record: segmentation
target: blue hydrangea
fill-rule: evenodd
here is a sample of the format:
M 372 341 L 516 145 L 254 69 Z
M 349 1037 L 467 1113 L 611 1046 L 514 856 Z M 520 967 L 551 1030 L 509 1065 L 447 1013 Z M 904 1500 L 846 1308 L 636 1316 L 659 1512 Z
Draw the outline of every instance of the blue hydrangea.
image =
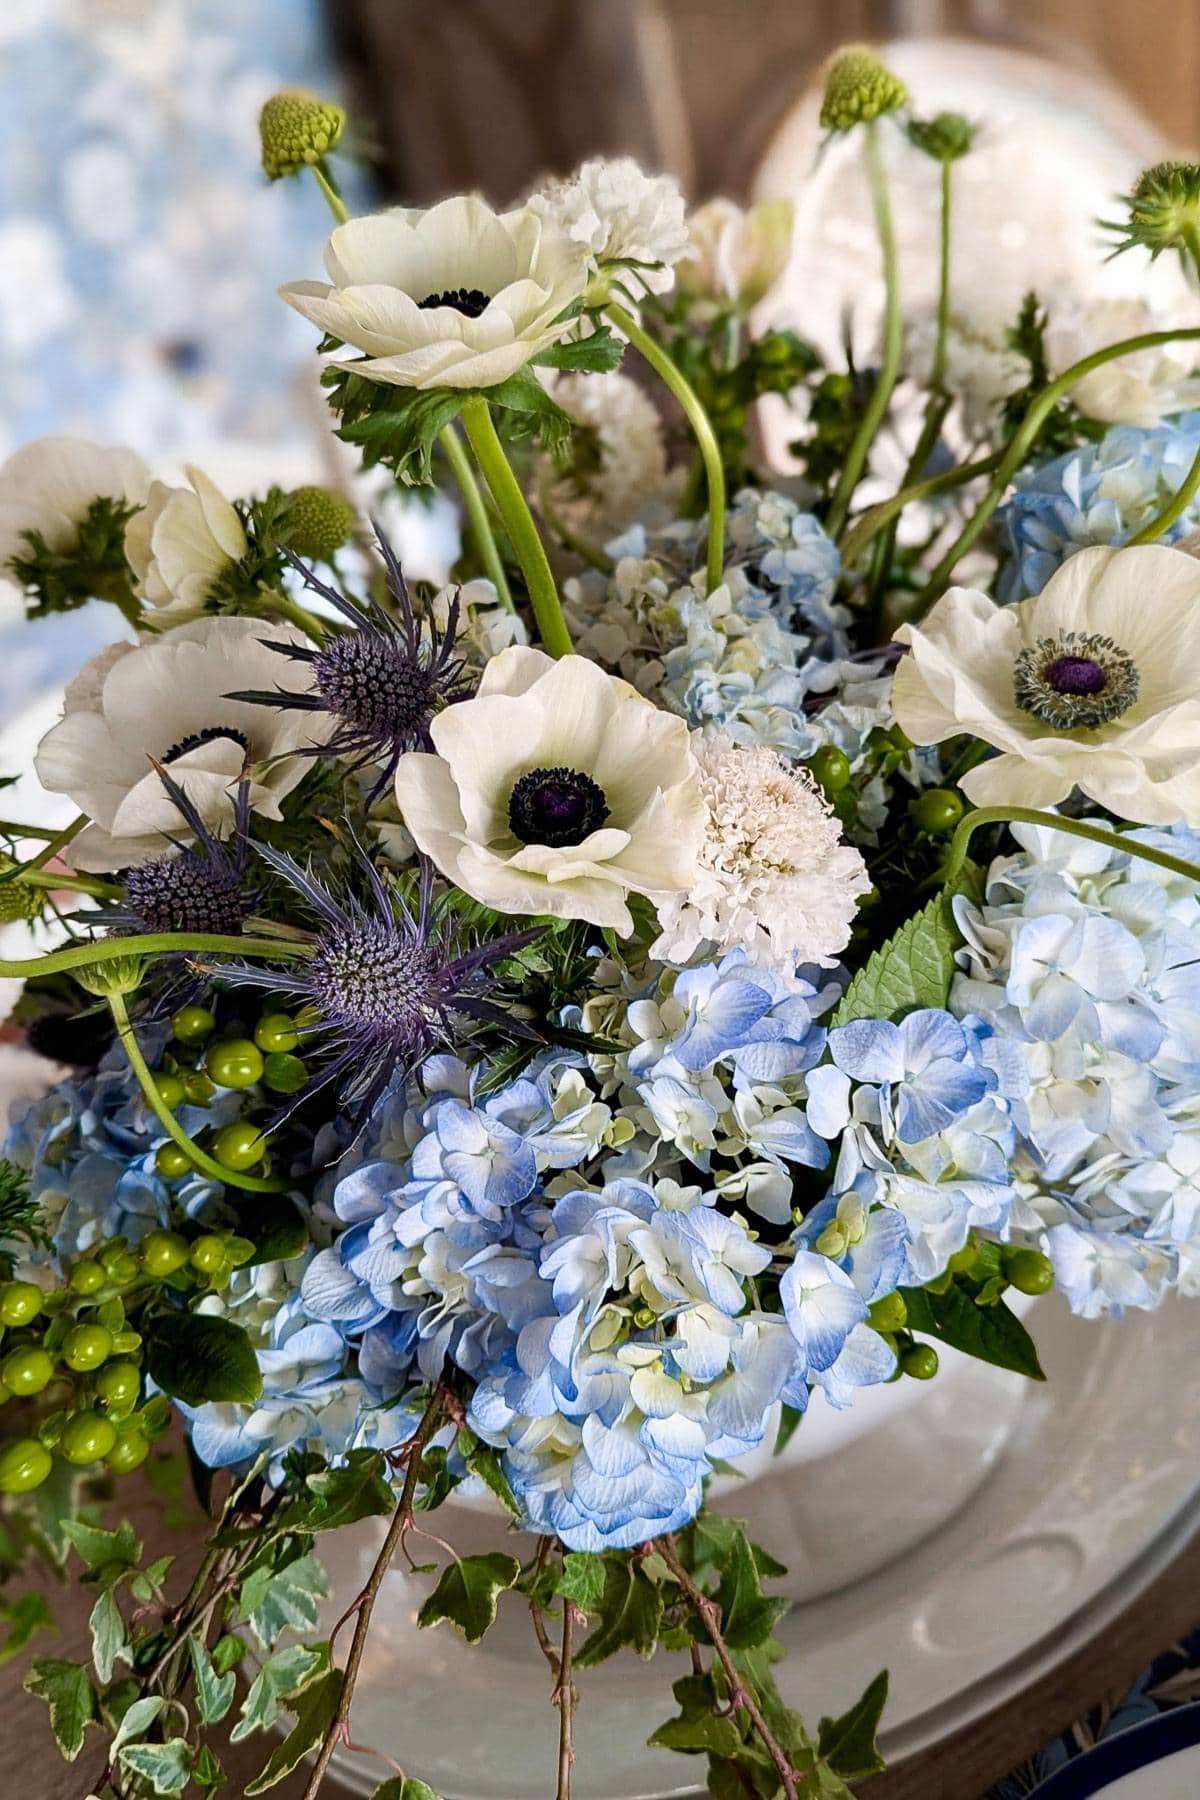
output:
M 1004 604 L 1040 593 L 1055 570 L 1070 556 L 1087 545 L 1124 545 L 1169 502 L 1181 484 L 1200 448 L 1200 413 L 1186 413 L 1170 423 L 1153 427 L 1121 426 L 1109 431 L 1099 442 L 1083 445 L 1020 477 L 1016 491 L 996 515 L 1006 540 L 1007 559 L 999 576 L 998 597 Z M 1161 538 L 1171 543 L 1200 525 L 1200 502 L 1193 501 Z

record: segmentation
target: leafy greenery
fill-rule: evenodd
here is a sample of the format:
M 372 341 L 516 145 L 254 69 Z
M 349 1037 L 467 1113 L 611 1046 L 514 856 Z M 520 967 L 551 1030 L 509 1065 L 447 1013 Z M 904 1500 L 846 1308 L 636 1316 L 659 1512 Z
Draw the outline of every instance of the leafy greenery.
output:
M 944 1008 L 955 969 L 955 953 L 961 941 L 947 898 L 940 893 L 909 920 L 857 971 L 829 1023 L 836 1027 L 863 1018 L 898 1020 L 915 1008 Z
M 7 571 L 26 594 L 30 618 L 75 610 L 93 598 L 112 601 L 126 608 L 133 605 L 131 578 L 124 550 L 125 527 L 138 508 L 112 496 L 98 496 L 92 501 L 73 546 L 63 551 L 52 551 L 41 534 L 35 531 L 24 532 L 24 549 L 12 559 Z
M 153 1380 L 166 1393 L 194 1407 L 210 1401 L 250 1403 L 262 1394 L 262 1378 L 252 1345 L 245 1331 L 225 1318 L 183 1311 L 164 1315 L 155 1320 L 146 1345 L 146 1366 Z
M 515 1558 L 499 1553 L 489 1553 L 461 1558 L 447 1565 L 433 1592 L 421 1607 L 417 1622 L 423 1627 L 446 1621 L 453 1624 L 471 1644 L 477 1644 L 496 1619 L 499 1594 L 515 1586 L 520 1574 L 520 1565 Z
M 1034 1342 L 1019 1318 L 998 1298 L 983 1306 L 961 1279 L 953 1281 L 942 1293 L 927 1289 L 903 1289 L 910 1328 L 987 1363 L 1017 1372 L 1037 1382 L 1045 1379 Z

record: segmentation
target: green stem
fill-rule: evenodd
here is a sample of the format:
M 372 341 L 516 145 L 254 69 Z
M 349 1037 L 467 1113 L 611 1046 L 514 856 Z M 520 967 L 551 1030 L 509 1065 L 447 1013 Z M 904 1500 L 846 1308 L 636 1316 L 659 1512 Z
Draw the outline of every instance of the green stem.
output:
M 74 840 L 89 822 L 86 814 L 80 814 L 67 826 L 49 838 L 40 851 L 32 858 L 0 873 L 0 885 L 24 880 L 41 869 Z
M 510 612 L 516 611 L 506 574 L 489 518 L 483 494 L 457 432 L 452 424 L 446 426 L 439 435 L 439 441 L 459 487 L 476 547 L 488 575 L 496 589 L 500 604 Z
M 256 1177 L 227 1168 L 201 1149 L 179 1123 L 161 1097 L 152 1073 L 142 1053 L 131 1024 L 123 995 L 113 992 L 106 996 L 121 1043 L 147 1102 L 168 1135 L 200 1171 L 226 1185 L 258 1193 L 287 1191 L 289 1184 L 281 1179 Z
M 723 581 L 726 501 L 726 484 L 720 447 L 708 415 L 693 388 L 667 353 L 642 327 L 632 313 L 616 301 L 608 300 L 605 309 L 608 317 L 635 347 L 673 394 L 684 411 L 695 437 L 703 464 L 707 484 L 708 522 L 706 585 L 711 594 Z
M 184 953 L 263 956 L 268 957 L 308 956 L 314 952 L 312 942 L 301 944 L 270 937 L 239 937 L 202 933 L 161 933 L 110 937 L 93 942 L 73 945 L 32 959 L 0 961 L 0 978 L 24 979 L 72 970 L 119 958 Z
M 273 589 L 269 594 L 262 594 L 259 599 L 263 610 L 292 624 L 319 646 L 324 645 L 328 632 L 326 624 L 300 605 L 290 596 Z
M 116 899 L 121 897 L 122 889 L 115 884 L 57 872 L 47 872 L 26 867 L 15 877 L 18 884 L 52 892 L 58 891 L 79 893 L 102 899 Z
M 488 484 L 522 570 L 541 639 L 548 653 L 557 657 L 571 653 L 573 647 L 560 604 L 554 577 L 541 539 L 520 486 L 497 434 L 486 398 L 474 393 L 463 405 L 461 419 L 474 456 Z
M 1127 541 L 1129 545 L 1142 545 L 1155 542 L 1181 517 L 1200 488 L 1200 452 L 1198 452 L 1182 482 L 1173 497 L 1160 512 Z
M 551 531 L 567 549 L 572 550 L 591 567 L 606 575 L 612 575 L 616 565 L 613 558 L 599 546 L 569 525 L 555 506 L 550 493 L 552 478 L 548 476 L 540 482 L 537 499 L 539 509 Z
M 950 266 L 952 199 L 952 163 L 946 159 L 941 166 L 941 197 L 939 259 L 939 286 L 936 333 L 930 380 L 931 387 L 938 393 L 944 392 L 950 300 Z
M 1012 479 L 1032 449 L 1054 406 L 1083 378 L 1109 362 L 1141 350 L 1155 348 L 1175 341 L 1200 339 L 1200 327 L 1182 328 L 1142 334 L 1104 347 L 1071 366 L 1036 396 L 997 464 L 994 476 L 975 513 L 932 573 L 922 596 L 923 605 L 911 616 L 919 618 L 941 594 L 961 557 L 973 546 L 999 504 Z
M 996 453 L 918 481 L 901 489 L 889 499 L 859 514 L 847 530 L 842 544 L 843 562 L 848 566 L 853 566 L 874 536 L 883 529 L 911 502 L 940 494 L 993 471 L 999 465 L 1000 453 Z
M 880 153 L 876 121 L 866 123 L 864 146 L 865 162 L 881 247 L 885 290 L 884 348 L 880 371 L 865 411 L 846 458 L 825 525 L 830 537 L 840 537 L 855 489 L 862 474 L 872 442 L 884 418 L 899 371 L 902 347 L 902 322 L 897 255 L 887 179 Z
M 347 223 L 349 217 L 349 212 L 326 170 L 321 163 L 311 165 L 313 175 L 333 215 L 339 224 Z
M 945 863 L 938 877 L 939 884 L 948 889 L 956 883 L 966 859 L 970 839 L 976 830 L 994 823 L 1022 823 L 1058 831 L 1115 849 L 1200 883 L 1200 866 L 1133 838 L 1127 833 L 1077 820 L 1064 818 L 1057 814 L 1028 808 L 998 806 L 981 808 L 965 816 L 956 828 Z

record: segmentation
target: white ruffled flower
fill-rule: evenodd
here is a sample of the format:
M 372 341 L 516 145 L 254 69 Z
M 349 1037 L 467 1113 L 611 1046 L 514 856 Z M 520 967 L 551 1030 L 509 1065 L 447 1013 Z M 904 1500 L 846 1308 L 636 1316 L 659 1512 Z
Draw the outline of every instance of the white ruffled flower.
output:
M 595 431 L 600 467 L 589 477 L 583 506 L 568 479 L 558 484 L 554 503 L 566 514 L 580 509 L 594 533 L 602 537 L 627 528 L 643 504 L 662 495 L 668 484 L 668 467 L 661 417 L 651 398 L 634 380 L 615 371 L 601 374 L 568 374 L 560 376 L 553 385 L 553 397 L 576 422 Z
M 746 311 L 758 305 L 782 274 L 791 256 L 796 206 L 790 199 L 768 200 L 746 210 L 727 198 L 714 198 L 695 211 L 688 221 L 690 242 L 688 254 L 676 268 L 678 285 L 704 302 Z
M 1029 380 L 1029 363 L 1008 344 L 1006 334 L 1010 320 L 998 314 L 990 318 L 977 314 L 951 316 L 947 333 L 944 378 L 946 390 L 959 401 L 964 429 L 970 439 L 987 439 L 995 433 L 1003 403 Z M 905 367 L 923 386 L 930 380 L 937 332 L 936 322 L 931 316 L 912 320 L 906 328 Z
M 673 283 L 672 268 L 689 250 L 685 202 L 677 180 L 667 175 L 648 176 L 630 156 L 613 159 L 597 158 L 584 162 L 573 177 L 531 197 L 529 206 L 586 252 L 594 269 L 621 264 L 632 265 L 641 283 L 649 292 L 665 292 Z
M 513 645 L 489 663 L 475 698 L 444 709 L 429 728 L 437 754 L 413 752 L 401 758 L 394 781 L 403 821 L 419 848 L 464 892 L 501 912 L 583 919 L 628 934 L 633 923 L 626 901 L 629 892 L 658 897 L 687 888 L 694 878 L 705 813 L 684 721 L 659 710 L 585 658 L 571 654 L 556 661 L 539 650 Z
M 450 198 L 427 210 L 399 208 L 349 221 L 333 230 L 324 257 L 332 285 L 308 281 L 289 283 L 280 290 L 285 300 L 320 329 L 366 353 L 366 360 L 341 359 L 341 364 L 374 381 L 410 388 L 488 388 L 502 383 L 564 333 L 560 315 L 581 295 L 590 274 L 583 250 L 530 206 L 498 215 L 477 195 Z
M 1162 545 L 1083 548 L 1058 569 L 1037 597 L 1001 607 L 980 591 L 954 587 L 934 607 L 921 626 L 902 625 L 895 637 L 911 647 L 894 674 L 893 705 L 897 721 L 915 744 L 930 744 L 967 733 L 1001 751 L 959 779 L 974 804 L 1048 808 L 1066 799 L 1075 787 L 1125 820 L 1146 824 L 1200 823 L 1200 568 L 1194 558 Z
M 157 480 L 151 484 L 145 507 L 130 520 L 125 533 L 125 554 L 134 575 L 136 593 L 170 625 L 202 614 L 215 583 L 246 555 L 249 546 L 245 531 L 235 508 L 201 469 L 188 464 L 185 471 L 191 487 L 172 487 Z
M 215 835 L 226 835 L 233 825 L 235 792 L 244 770 L 250 768 L 250 806 L 270 819 L 281 817 L 279 802 L 301 779 L 309 763 L 295 752 L 323 740 L 333 724 L 324 713 L 295 713 L 226 698 L 234 690 L 277 686 L 280 658 L 265 643 L 261 620 L 221 616 L 185 624 L 159 639 L 113 644 L 87 664 L 66 690 L 63 718 L 43 737 L 34 763 L 40 780 L 50 792 L 66 793 L 92 821 L 74 841 L 69 855 L 78 868 L 112 870 L 165 853 L 164 837 L 186 839 L 187 831 L 150 760 L 165 764 Z M 271 640 L 301 645 L 308 641 L 293 627 L 271 624 Z
M 150 482 L 148 467 L 132 449 L 102 446 L 74 436 L 55 435 L 37 439 L 18 448 L 0 468 L 0 572 L 28 550 L 25 533 L 39 534 L 51 552 L 66 553 L 76 546 L 80 528 L 95 500 L 106 497 L 132 506 L 142 504 Z
M 1195 345 L 1186 342 L 1155 347 L 1127 355 L 1099 367 L 1074 385 L 1070 398 L 1088 416 L 1107 423 L 1149 427 L 1200 402 L 1200 378 L 1195 374 Z M 1074 295 L 1051 301 L 1043 342 L 1050 374 L 1056 376 L 1099 349 L 1131 337 L 1165 328 L 1165 322 L 1155 316 L 1144 301 L 1134 298 L 1080 298 Z
M 847 943 L 860 900 L 872 884 L 860 853 L 843 841 L 839 823 L 804 772 L 788 768 L 770 748 L 739 746 L 720 732 L 710 737 L 693 736 L 693 751 L 700 768 L 707 820 L 696 879 L 687 892 L 668 896 L 658 904 L 661 933 L 650 954 L 669 963 L 684 964 L 704 945 L 724 952 L 740 946 L 756 965 L 773 969 L 790 981 L 801 963 L 830 966 Z

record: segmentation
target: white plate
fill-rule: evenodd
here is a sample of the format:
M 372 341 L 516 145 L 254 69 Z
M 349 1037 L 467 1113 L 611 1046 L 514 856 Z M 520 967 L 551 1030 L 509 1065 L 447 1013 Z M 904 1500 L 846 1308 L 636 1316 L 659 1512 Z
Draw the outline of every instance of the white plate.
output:
M 844 1708 L 883 1665 L 892 1671 L 882 1748 L 891 1762 L 926 1748 L 1016 1694 L 1095 1635 L 1165 1567 L 1200 1523 L 1200 1389 L 1183 1374 L 1194 1362 L 1197 1320 L 1186 1300 L 1103 1324 L 1080 1322 L 1053 1300 L 1039 1303 L 1029 1321 L 1050 1380 L 1042 1387 L 1005 1377 L 1020 1390 L 1013 1425 L 990 1470 L 955 1518 L 881 1568 L 875 1542 L 910 1512 L 922 1513 L 938 1484 L 937 1430 L 923 1431 L 921 1409 L 909 1407 L 902 1437 L 884 1427 L 846 1446 L 860 1461 L 856 1503 L 843 1514 L 843 1542 L 860 1546 L 864 1578 L 796 1606 L 781 1629 L 791 1653 L 779 1672 L 786 1698 L 810 1719 Z M 502 1601 L 498 1624 L 472 1651 L 446 1626 L 420 1631 L 414 1616 L 432 1580 L 392 1571 L 384 1584 L 355 1697 L 355 1741 L 384 1751 L 451 1800 L 544 1800 L 556 1737 L 546 1675 L 523 1605 Z M 670 1683 L 683 1664 L 663 1655 L 646 1668 L 624 1655 L 581 1676 L 576 1728 L 578 1800 L 662 1800 L 695 1792 L 696 1764 L 645 1746 L 647 1735 L 672 1712 Z M 804 1494 L 823 1480 L 819 1464 L 771 1473 L 723 1500 L 782 1561 L 797 1563 L 808 1586 L 814 1549 Z M 352 1600 L 373 1560 L 380 1535 L 373 1525 L 331 1536 L 321 1547 L 336 1588 L 329 1621 Z M 447 1508 L 435 1527 L 463 1553 L 498 1547 L 502 1529 L 486 1514 Z M 356 1791 L 369 1793 L 380 1777 L 377 1767 L 347 1756 L 338 1773 Z

